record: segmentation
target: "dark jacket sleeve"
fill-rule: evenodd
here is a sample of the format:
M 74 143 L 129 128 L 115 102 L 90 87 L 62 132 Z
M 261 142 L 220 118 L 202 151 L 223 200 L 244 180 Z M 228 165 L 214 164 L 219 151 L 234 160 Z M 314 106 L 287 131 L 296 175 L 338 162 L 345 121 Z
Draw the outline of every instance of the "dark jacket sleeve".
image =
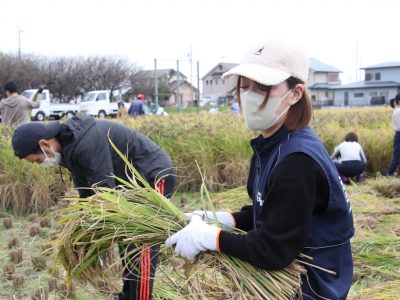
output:
M 290 264 L 304 248 L 312 216 L 315 210 L 326 208 L 329 192 L 328 184 L 325 175 L 317 163 L 307 155 L 300 153 L 296 153 L 288 156 L 279 163 L 271 174 L 264 206 L 257 219 L 262 224 L 259 228 L 251 230 L 246 234 L 242 235 L 222 231 L 220 235 L 220 248 L 222 252 L 244 260 L 255 266 L 268 270 L 276 270 L 284 268 Z

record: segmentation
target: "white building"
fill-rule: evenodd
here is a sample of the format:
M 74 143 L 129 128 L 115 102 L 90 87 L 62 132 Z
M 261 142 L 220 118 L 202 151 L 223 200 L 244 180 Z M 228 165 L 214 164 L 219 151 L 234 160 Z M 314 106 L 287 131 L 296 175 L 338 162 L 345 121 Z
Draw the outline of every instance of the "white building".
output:
M 358 106 L 381 105 L 388 105 L 390 100 L 394 98 L 400 91 L 400 62 L 388 62 L 362 68 L 365 72 L 365 80 L 363 81 L 342 85 L 338 85 L 330 88 L 334 91 L 334 106 Z

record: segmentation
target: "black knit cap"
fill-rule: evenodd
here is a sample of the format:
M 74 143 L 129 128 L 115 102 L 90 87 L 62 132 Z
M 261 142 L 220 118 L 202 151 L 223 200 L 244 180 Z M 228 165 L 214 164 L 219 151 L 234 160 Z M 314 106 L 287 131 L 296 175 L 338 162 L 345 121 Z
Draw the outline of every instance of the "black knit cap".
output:
M 61 124 L 58 122 L 53 122 L 46 124 L 41 123 L 37 122 L 29 122 L 19 127 L 14 131 L 12 139 L 12 144 L 14 151 L 15 155 L 20 158 L 24 158 L 30 154 L 35 153 L 40 150 L 39 143 L 40 139 L 49 139 L 57 136 L 61 128 Z

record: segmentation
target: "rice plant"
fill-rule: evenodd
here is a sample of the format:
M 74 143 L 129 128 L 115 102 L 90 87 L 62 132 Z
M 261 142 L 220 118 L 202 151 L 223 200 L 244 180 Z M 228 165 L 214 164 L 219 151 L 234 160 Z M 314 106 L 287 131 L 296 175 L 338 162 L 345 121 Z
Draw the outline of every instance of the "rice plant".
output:
M 52 248 L 51 244 L 47 243 L 42 243 L 40 246 L 41 250 L 42 251 L 40 251 L 42 255 L 46 256 L 50 256 L 52 252 Z
M 59 293 L 63 298 L 64 299 L 74 299 L 76 293 L 75 286 L 71 284 L 62 283 L 57 286 L 57 290 Z
M 399 279 L 394 281 L 386 279 L 381 282 L 376 284 L 371 287 L 363 287 L 361 283 L 356 282 L 353 286 L 353 289 L 356 290 L 350 300 L 395 300 L 399 299 L 400 283 Z
M 15 272 L 15 265 L 13 264 L 7 264 L 3 266 L 3 271 L 4 275 L 7 280 L 12 280 L 12 276 Z
M 30 226 L 29 227 L 29 234 L 32 238 L 33 237 L 39 234 L 40 230 L 40 226 L 38 224 L 34 224 Z
M 189 114 L 187 115 L 176 115 L 161 119 L 156 116 L 148 118 L 128 119 L 122 121 L 125 125 L 133 127 L 149 136 L 169 154 L 177 168 L 179 190 L 184 191 L 198 191 L 202 183 L 195 164 L 195 159 L 202 168 L 201 173 L 205 174 L 206 186 L 211 191 L 218 191 L 222 189 L 244 184 L 247 178 L 247 172 L 249 165 L 249 160 L 252 151 L 248 141 L 255 135 L 245 129 L 241 119 L 225 114 L 220 118 L 213 118 L 206 114 L 198 115 Z
M 45 216 L 41 218 L 39 222 L 40 227 L 45 228 L 43 227 L 51 228 L 52 224 L 51 218 L 49 216 Z
M 56 168 L 42 168 L 37 164 L 33 164 L 15 157 L 11 144 L 11 132 L 10 128 L 0 125 L 0 205 L 0 209 L 6 210 L 9 209 L 19 213 L 24 212 L 44 212 L 56 202 L 57 197 L 61 196 L 64 191 L 72 185 L 66 175 L 64 181 L 61 177 L 60 170 Z
M 34 270 L 37 271 L 45 270 L 47 267 L 46 258 L 42 256 L 32 256 L 31 259 L 33 267 Z
M 362 265 L 364 268 L 368 268 L 370 272 L 386 274 L 400 279 L 400 238 L 395 235 L 385 235 L 367 232 L 363 232 L 363 236 L 359 236 L 357 240 L 353 244 L 354 259 L 356 264 Z
M 12 249 L 17 247 L 18 245 L 19 247 L 20 242 L 18 238 L 15 237 L 11 239 L 8 243 L 8 249 Z
M 103 292 L 118 291 L 119 287 L 110 269 L 115 263 L 116 257 L 111 255 L 116 247 L 125 248 L 128 244 L 133 244 L 137 250 L 156 245 L 162 245 L 167 237 L 183 228 L 187 222 L 184 213 L 178 209 L 167 199 L 154 190 L 150 186 L 130 164 L 126 158 L 124 158 L 129 170 L 137 179 L 132 178 L 129 182 L 116 178 L 121 184 L 117 189 L 98 188 L 95 195 L 86 199 L 72 199 L 79 202 L 66 209 L 66 213 L 58 219 L 65 225 L 56 244 L 58 251 L 58 261 L 62 263 L 69 274 L 70 278 L 84 280 Z M 248 263 L 218 252 L 202 253 L 194 265 L 187 262 L 174 275 L 164 277 L 174 294 L 185 299 L 214 298 L 234 299 L 240 297 L 251 299 L 289 299 L 300 292 L 300 275 L 306 271 L 297 260 L 284 270 L 276 271 L 266 271 L 256 268 Z M 172 250 L 161 248 L 162 256 L 161 269 L 173 255 Z M 132 253 L 125 253 L 125 259 L 130 255 L 140 256 L 137 251 Z M 160 290 L 154 289 L 155 298 L 163 296 L 157 294 Z
M 50 277 L 52 278 L 48 278 L 48 283 L 49 291 L 53 291 L 57 289 L 57 286 L 58 282 L 56 278 Z
M 37 220 L 38 216 L 37 214 L 30 214 L 28 217 L 28 221 L 31 222 L 35 222 Z
M 45 300 L 49 299 L 49 288 L 45 286 L 40 286 L 37 291 L 33 294 L 32 299 L 33 300 Z
M 13 225 L 12 218 L 8 217 L 7 217 L 3 219 L 3 225 L 5 229 L 9 229 L 13 227 Z
M 18 250 L 11 250 L 9 253 L 10 259 L 12 263 L 17 264 L 21 263 L 23 260 L 23 251 L 20 249 L 16 249 Z
M 14 274 L 12 277 L 13 287 L 16 288 L 23 286 L 25 283 L 25 276 L 21 274 Z
M 216 193 L 212 199 L 214 208 L 215 207 L 228 208 L 233 211 L 237 211 L 242 207 L 247 204 L 247 205 L 250 204 L 251 199 L 250 198 L 245 187 L 241 186 L 236 188 L 227 190 L 222 192 Z
M 205 175 L 206 187 L 213 192 L 219 191 L 240 186 L 246 183 L 250 159 L 252 152 L 249 141 L 257 135 L 247 130 L 243 124 L 243 120 L 228 113 L 221 113 L 217 118 L 204 114 L 173 115 L 163 118 L 156 116 L 146 116 L 146 118 L 129 118 L 117 121 L 134 128 L 146 134 L 164 149 L 171 156 L 172 160 L 177 167 L 179 191 L 199 191 L 201 180 L 194 163 L 196 159 Z M 320 110 L 315 111 L 311 126 L 323 143 L 329 153 L 343 140 L 345 135 L 350 131 L 356 132 L 363 147 L 368 160 L 366 168 L 368 174 L 374 175 L 378 172 L 384 174 L 392 158 L 393 150 L 393 138 L 394 132 L 391 126 L 391 117 L 392 109 L 386 108 L 371 108 L 367 109 Z

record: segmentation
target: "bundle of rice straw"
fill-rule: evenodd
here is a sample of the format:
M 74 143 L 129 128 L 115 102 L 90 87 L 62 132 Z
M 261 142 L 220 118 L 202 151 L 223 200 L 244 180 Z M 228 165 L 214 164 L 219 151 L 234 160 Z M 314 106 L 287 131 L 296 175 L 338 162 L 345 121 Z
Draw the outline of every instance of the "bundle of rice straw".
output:
M 158 272 L 164 273 L 163 281 L 168 277 L 168 297 L 163 295 L 156 280 L 152 298 L 169 298 L 175 294 L 174 299 L 291 299 L 300 292 L 300 275 L 306 272 L 298 260 L 283 270 L 269 271 L 258 269 L 246 262 L 218 252 L 203 252 L 194 263 L 175 257 L 173 251 L 162 247 L 166 238 L 183 228 L 187 223 L 185 214 L 173 205 L 169 200 L 153 189 L 149 185 L 122 154 L 114 147 L 124 160 L 129 170 L 135 177 L 128 182 L 115 177 L 121 184 L 117 189 L 98 188 L 95 195 L 85 199 L 73 199 L 79 202 L 67 208 L 58 221 L 65 226 L 56 242 L 58 263 L 62 263 L 69 275 L 69 280 L 79 280 L 90 283 L 97 290 L 105 292 L 117 292 L 121 286 L 114 279 L 116 265 L 129 255 L 135 255 L 139 258 L 139 253 L 126 253 L 119 258 L 116 248 L 123 249 L 132 243 L 138 250 L 155 245 L 161 245 L 160 253 L 161 261 Z

